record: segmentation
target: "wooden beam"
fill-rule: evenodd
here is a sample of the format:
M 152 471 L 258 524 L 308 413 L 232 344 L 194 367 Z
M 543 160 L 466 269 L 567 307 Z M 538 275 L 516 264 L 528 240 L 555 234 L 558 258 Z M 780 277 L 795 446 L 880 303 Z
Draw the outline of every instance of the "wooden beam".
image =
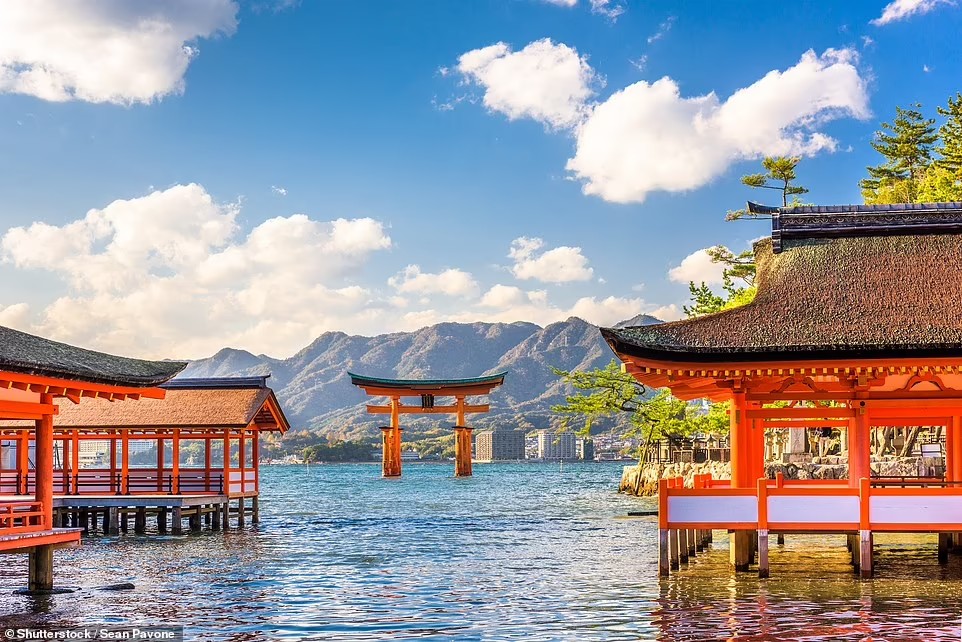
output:
M 431 408 L 423 408 L 419 406 L 407 406 L 398 404 L 398 414 L 456 414 L 459 410 L 457 405 L 447 406 L 435 406 Z M 392 406 L 370 405 L 366 406 L 368 414 L 392 414 Z M 464 405 L 464 413 L 488 413 L 490 409 L 489 403 L 479 405 Z
M 812 407 L 810 408 L 773 408 L 751 409 L 746 411 L 749 419 L 787 419 L 791 418 L 802 419 L 847 418 L 855 416 L 855 410 L 850 408 L 836 407 Z

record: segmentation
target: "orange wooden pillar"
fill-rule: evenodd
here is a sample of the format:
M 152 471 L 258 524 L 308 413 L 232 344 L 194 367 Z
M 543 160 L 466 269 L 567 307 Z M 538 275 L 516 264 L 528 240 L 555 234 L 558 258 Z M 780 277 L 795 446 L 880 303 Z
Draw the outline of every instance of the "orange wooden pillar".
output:
M 871 475 L 870 463 L 871 459 L 870 426 L 869 419 L 864 401 L 856 400 L 854 404 L 855 415 L 849 422 L 848 436 L 849 446 L 849 486 L 853 488 L 859 488 L 861 479 L 868 479 Z
M 129 438 L 127 430 L 121 430 L 121 458 L 120 477 L 118 489 L 118 493 L 123 494 L 129 493 L 128 479 L 129 473 Z
M 754 488 L 756 484 L 751 480 L 756 468 L 752 460 L 752 441 L 751 422 L 747 417 L 748 406 L 744 391 L 736 389 L 732 396 L 730 412 L 730 437 L 732 478 L 731 483 L 732 488 Z M 730 533 L 730 565 L 737 571 L 747 571 L 751 562 L 753 531 L 735 530 Z
M 42 504 L 44 530 L 53 529 L 53 414 L 44 414 L 41 419 L 36 421 L 35 458 L 36 479 L 35 500 Z M 53 396 L 49 394 L 41 394 L 41 404 L 53 404 Z
M 950 480 L 955 481 L 962 481 L 962 416 L 955 415 L 949 418 L 948 424 L 946 428 L 947 439 L 946 446 L 946 473 Z M 951 451 L 949 448 L 949 435 L 953 435 Z
M 19 486 L 18 493 L 25 496 L 28 492 L 29 470 L 29 433 L 26 429 L 19 432 L 16 456 L 17 470 L 19 482 Z
M 173 494 L 179 494 L 180 458 L 180 429 L 173 429 L 171 473 L 172 477 L 170 485 L 170 492 Z
M 751 468 L 752 472 L 751 477 L 752 484 L 757 484 L 757 480 L 766 477 L 765 458 L 765 424 L 763 419 L 755 419 L 750 421 L 751 439 L 751 446 L 750 450 L 752 463 Z M 757 409 L 761 407 L 761 404 L 757 402 L 750 403 L 750 408 Z
M 472 428 L 466 426 L 458 425 L 454 427 L 455 435 L 455 477 L 472 476 Z
M 71 470 L 73 477 L 73 494 L 79 494 L 79 454 L 80 444 L 79 431 L 77 430 L 72 431 Z M 113 440 L 109 443 L 113 446 Z
M 110 463 L 110 478 L 111 492 L 119 493 L 120 489 L 116 482 L 117 470 L 117 446 L 116 431 L 111 432 L 109 461 Z
M 399 423 L 400 407 L 400 397 L 391 397 L 391 426 L 382 427 L 382 477 L 400 477 L 402 472 L 401 461 L 401 436 L 402 430 Z
M 156 440 L 157 444 L 157 491 L 161 492 L 164 488 L 165 452 L 165 440 L 162 436 Z

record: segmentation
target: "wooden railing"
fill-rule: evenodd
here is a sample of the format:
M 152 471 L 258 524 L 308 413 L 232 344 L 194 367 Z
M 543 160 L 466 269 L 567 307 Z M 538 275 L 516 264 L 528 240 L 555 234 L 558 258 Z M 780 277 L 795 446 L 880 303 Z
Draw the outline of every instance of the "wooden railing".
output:
M 41 502 L 8 502 L 0 504 L 0 536 L 11 535 L 33 532 L 44 530 L 44 512 Z
M 891 483 L 881 483 L 877 480 L 861 479 L 858 488 L 829 480 L 793 481 L 787 482 L 779 476 L 775 480 L 759 479 L 755 488 L 733 488 L 705 475 L 697 475 L 691 487 L 686 488 L 682 478 L 665 479 L 660 482 L 659 523 L 661 529 L 711 529 L 748 530 L 765 529 L 777 532 L 848 532 L 862 530 L 900 532 L 962 532 L 962 486 L 939 481 L 923 486 L 895 480 Z
M 64 475 L 59 471 L 55 471 L 53 483 L 54 495 L 116 495 L 201 493 L 226 494 L 227 484 L 222 471 L 208 471 L 201 469 L 181 469 L 180 474 L 175 475 L 169 469 L 158 475 L 156 470 L 144 469 L 132 469 L 126 477 L 119 472 L 102 469 L 85 469 Z M 35 476 L 33 471 L 25 475 L 5 470 L 0 476 L 0 497 L 14 495 L 33 495 L 35 491 Z M 246 469 L 241 480 L 241 470 L 231 470 L 231 492 L 250 492 L 256 490 L 257 475 L 255 470 Z

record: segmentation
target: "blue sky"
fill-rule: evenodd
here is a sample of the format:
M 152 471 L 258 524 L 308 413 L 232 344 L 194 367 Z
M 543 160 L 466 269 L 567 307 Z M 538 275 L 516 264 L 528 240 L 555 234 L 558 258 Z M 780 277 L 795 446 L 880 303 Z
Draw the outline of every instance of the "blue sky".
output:
M 764 154 L 801 153 L 800 178 L 817 204 L 861 202 L 856 183 L 877 157 L 869 143 L 880 122 L 891 118 L 895 106 L 921 102 L 927 114 L 960 89 L 959 7 L 937 0 L 830 2 L 636 2 L 627 0 L 435 0 L 370 2 L 185 0 L 162 2 L 11 0 L 0 7 L 0 323 L 80 345 L 139 356 L 198 358 L 227 345 L 285 357 L 328 329 L 364 334 L 413 329 L 438 321 L 556 321 L 573 314 L 604 325 L 643 312 L 676 319 L 687 297 L 687 279 L 718 279 L 698 250 L 721 242 L 738 250 L 768 231 L 766 222 L 725 223 L 725 211 L 772 195 L 751 193 L 737 182 Z

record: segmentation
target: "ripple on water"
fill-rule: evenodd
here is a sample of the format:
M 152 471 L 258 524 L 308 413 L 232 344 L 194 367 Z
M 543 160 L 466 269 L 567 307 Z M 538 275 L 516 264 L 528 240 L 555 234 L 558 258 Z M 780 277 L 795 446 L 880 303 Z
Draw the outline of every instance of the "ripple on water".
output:
M 624 519 L 627 511 L 654 508 L 654 501 L 615 495 L 620 465 L 570 465 L 500 464 L 477 466 L 474 478 L 454 480 L 448 465 L 411 465 L 400 480 L 380 480 L 376 465 L 262 467 L 262 524 L 249 530 L 186 536 L 90 538 L 80 548 L 57 553 L 57 583 L 81 587 L 76 594 L 38 598 L 12 595 L 12 589 L 25 584 L 25 562 L 18 556 L 0 570 L 0 618 L 6 626 L 47 625 L 184 623 L 190 639 L 231 640 L 668 640 L 959 640 L 962 566 L 955 556 L 945 568 L 937 564 L 932 536 L 878 538 L 876 580 L 857 582 L 846 560 L 841 537 L 789 538 L 787 547 L 772 547 L 772 579 L 728 574 L 725 535 L 718 532 L 714 549 L 682 573 L 664 582 L 657 579 L 654 518 Z M 94 586 L 130 580 L 137 588 L 126 592 L 100 592 Z

